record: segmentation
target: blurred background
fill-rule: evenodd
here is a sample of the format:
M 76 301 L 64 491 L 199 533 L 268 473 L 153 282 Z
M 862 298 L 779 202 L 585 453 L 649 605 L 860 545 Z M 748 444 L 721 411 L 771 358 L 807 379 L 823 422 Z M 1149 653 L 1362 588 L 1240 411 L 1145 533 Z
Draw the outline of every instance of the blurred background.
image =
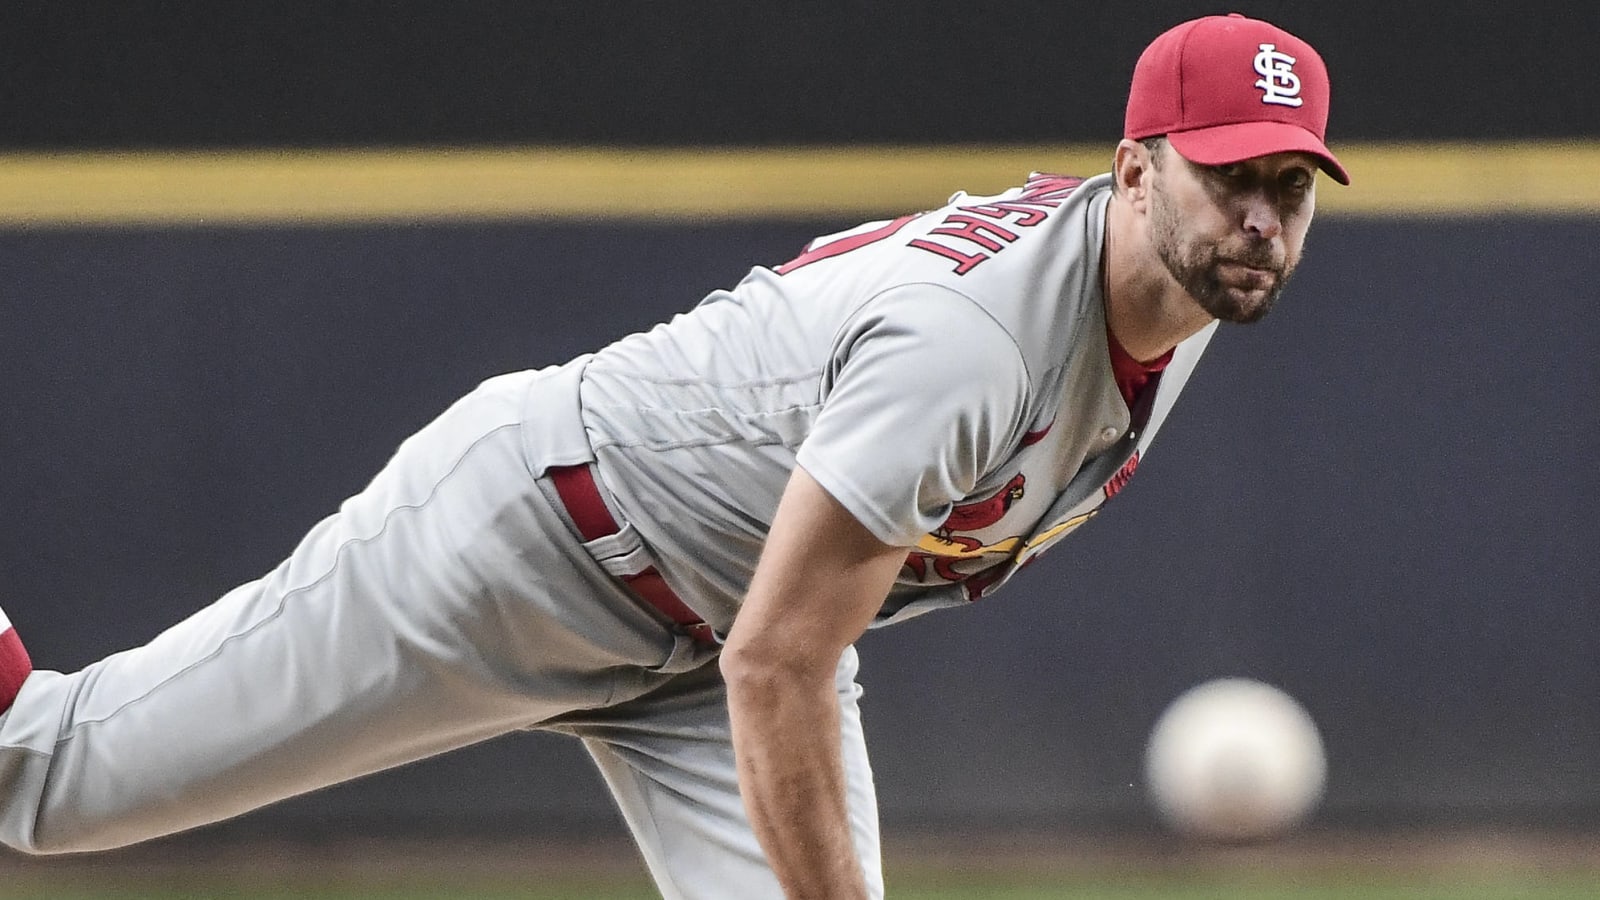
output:
M 866 713 L 892 867 L 895 847 L 1070 847 L 1160 840 L 1140 783 L 1144 740 L 1164 705 L 1189 685 L 1225 674 L 1265 679 L 1297 697 L 1320 725 L 1329 755 L 1328 792 L 1306 835 L 1340 835 L 1375 853 L 1407 834 L 1516 833 L 1547 849 L 1600 834 L 1600 561 L 1600 363 L 1600 97 L 1591 66 L 1600 20 L 1596 4 L 1196 3 L 540 2 L 92 3 L 12 1 L 0 7 L 0 485 L 2 601 L 41 667 L 70 670 L 135 644 L 280 560 L 305 530 L 366 482 L 400 440 L 485 376 L 559 362 L 671 315 L 756 266 L 782 263 L 813 235 L 1021 182 L 1031 168 L 1090 176 L 1108 168 L 1135 57 L 1154 35 L 1188 17 L 1233 9 L 1275 21 L 1319 48 L 1334 79 L 1330 144 L 1353 172 L 1349 190 L 1324 179 L 1306 260 L 1277 313 L 1260 327 L 1222 331 L 1138 477 L 1105 513 L 992 600 L 869 635 L 861 644 Z M 624 829 L 578 746 L 546 735 L 517 735 L 275 806 L 141 851 L 143 861 L 342 840 L 509 839 L 523 847 L 619 844 L 629 867 Z

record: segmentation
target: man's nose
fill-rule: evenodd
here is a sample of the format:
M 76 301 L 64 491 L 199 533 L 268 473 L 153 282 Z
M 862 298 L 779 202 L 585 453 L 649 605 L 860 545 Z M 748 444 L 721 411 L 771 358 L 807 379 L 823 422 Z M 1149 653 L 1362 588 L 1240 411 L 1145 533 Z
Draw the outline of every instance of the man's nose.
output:
M 1248 235 L 1257 240 L 1273 240 L 1282 233 L 1282 219 L 1278 209 L 1272 198 L 1264 192 L 1256 191 L 1246 196 L 1243 201 L 1244 205 L 1242 226 Z

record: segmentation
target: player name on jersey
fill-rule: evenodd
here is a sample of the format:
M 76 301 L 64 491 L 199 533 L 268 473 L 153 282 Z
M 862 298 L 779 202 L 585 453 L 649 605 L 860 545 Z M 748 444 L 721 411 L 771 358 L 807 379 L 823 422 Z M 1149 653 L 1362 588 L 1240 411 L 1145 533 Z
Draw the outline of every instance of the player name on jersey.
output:
M 1021 196 L 1012 200 L 960 206 L 945 216 L 939 227 L 930 230 L 926 236 L 909 241 L 909 246 L 945 257 L 956 263 L 955 274 L 964 275 L 1019 239 L 1020 233 L 1011 228 L 1029 228 L 1042 222 L 1084 181 L 1080 178 L 1034 173 L 1025 184 Z

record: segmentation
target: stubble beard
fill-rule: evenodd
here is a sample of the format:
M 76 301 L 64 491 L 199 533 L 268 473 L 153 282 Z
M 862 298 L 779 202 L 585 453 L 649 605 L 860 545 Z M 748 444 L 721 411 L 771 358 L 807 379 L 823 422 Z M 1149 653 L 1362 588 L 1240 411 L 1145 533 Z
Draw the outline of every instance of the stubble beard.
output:
M 1276 259 L 1270 243 L 1262 241 L 1224 257 L 1217 246 L 1184 241 L 1179 218 L 1174 205 L 1158 186 L 1151 193 L 1151 240 L 1158 256 L 1173 278 L 1206 313 L 1215 319 L 1242 324 L 1258 322 L 1270 312 L 1294 271 L 1295 263 Z M 1256 295 L 1223 284 L 1220 268 L 1226 261 L 1271 271 L 1272 282 L 1264 294 Z

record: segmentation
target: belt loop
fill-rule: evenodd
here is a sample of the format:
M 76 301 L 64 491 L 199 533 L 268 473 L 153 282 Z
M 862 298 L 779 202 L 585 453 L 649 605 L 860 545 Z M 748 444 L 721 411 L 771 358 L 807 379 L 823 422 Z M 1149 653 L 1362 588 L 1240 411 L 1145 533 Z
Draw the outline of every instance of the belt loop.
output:
M 551 467 L 546 471 L 556 491 L 583 540 L 587 542 L 618 533 L 620 528 L 606 506 L 597 486 L 590 463 L 570 466 Z
M 619 533 L 621 529 L 607 507 L 596 480 L 591 463 L 568 466 L 550 467 L 546 473 L 579 534 L 586 543 Z M 679 598 L 653 565 L 648 565 L 638 572 L 619 576 L 632 593 L 674 623 L 678 630 L 702 646 L 716 646 L 718 642 L 713 629 Z

